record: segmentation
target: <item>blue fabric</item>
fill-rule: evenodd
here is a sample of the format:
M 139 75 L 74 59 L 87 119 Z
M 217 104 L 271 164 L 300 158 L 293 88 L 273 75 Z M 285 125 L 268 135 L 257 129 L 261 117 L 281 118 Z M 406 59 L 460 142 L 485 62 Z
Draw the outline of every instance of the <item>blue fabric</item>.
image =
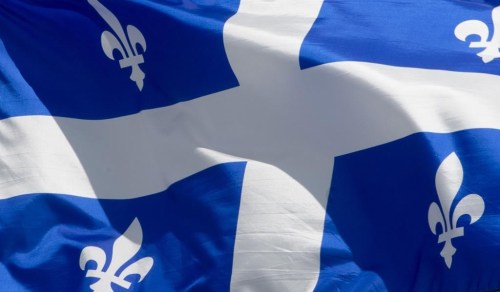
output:
M 2 291 L 87 291 L 96 278 L 85 277 L 86 271 L 81 270 L 78 265 L 80 254 L 85 246 L 96 246 L 103 249 L 107 255 L 106 269 L 110 263 L 114 242 L 137 217 L 143 229 L 143 243 L 137 254 L 130 260 L 129 264 L 143 257 L 154 257 L 154 265 L 143 282 L 137 284 L 138 277 L 134 274 L 128 278 L 132 283 L 131 290 L 127 290 L 113 284 L 114 291 L 159 291 L 160 286 L 162 291 L 229 291 L 235 237 L 245 162 L 217 165 L 179 181 L 163 192 L 139 198 L 126 200 L 100 200 L 53 194 L 32 194 L 0 201 L 0 258 L 0 282 Z M 95 263 L 89 262 L 86 269 L 95 269 Z
M 326 213 L 316 291 L 480 291 L 500 288 L 500 195 L 500 130 L 474 129 L 454 133 L 419 133 L 376 147 L 334 158 L 334 169 Z M 0 0 L 0 122 L 12 131 L 6 134 L 9 146 L 15 143 L 18 126 L 30 118 L 21 121 L 12 118 L 38 115 L 71 118 L 73 136 L 84 122 L 74 119 L 97 120 L 128 116 L 148 109 L 163 108 L 239 86 L 226 55 L 223 36 L 224 24 L 238 11 L 238 0 L 156 0 L 100 1 L 117 19 L 126 36 L 125 41 L 119 37 L 112 43 L 117 30 L 90 4 L 96 1 L 36 0 Z M 139 198 L 110 200 L 86 198 L 73 194 L 16 194 L 0 201 L 0 291 L 88 291 L 103 279 L 92 276 L 92 271 L 99 271 L 99 252 L 106 255 L 102 273 L 111 268 L 126 237 L 140 236 L 140 249 L 124 262 L 112 276 L 120 275 L 139 261 L 147 271 L 144 281 L 138 273 L 121 280 L 130 282 L 130 291 L 229 291 L 242 186 L 246 164 L 242 162 L 216 165 L 179 181 L 158 194 L 138 194 Z M 316 20 L 303 42 L 298 61 L 303 70 L 331 62 L 357 61 L 404 67 L 500 75 L 497 59 L 486 65 L 476 54 L 483 49 L 469 47 L 470 37 L 464 42 L 457 39 L 453 32 L 459 23 L 472 19 L 481 20 L 493 32 L 492 9 L 500 4 L 500 0 L 392 0 L 325 0 Z M 450 239 L 457 251 L 446 260 L 442 253 L 445 243 L 438 241 L 446 226 L 429 223 L 433 204 L 441 205 L 435 179 L 439 168 L 454 153 L 463 167 L 464 179 L 451 205 L 452 213 L 469 194 L 477 194 L 485 206 L 476 222 L 472 223 L 472 216 L 461 216 L 455 229 L 465 232 Z M 8 168 L 17 156 L 29 159 L 47 150 L 28 146 L 15 153 L 0 153 L 0 171 L 15 182 L 17 172 Z M 80 158 L 83 171 L 93 150 L 80 149 L 76 140 L 89 138 L 83 133 L 81 137 L 68 136 L 68 146 Z M 181 125 L 189 140 L 208 138 L 199 147 L 215 144 L 211 138 L 190 136 L 191 123 Z M 302 87 L 291 100 L 307 99 L 317 88 L 310 86 L 311 93 Z M 152 121 L 152 132 L 167 136 L 176 126 L 163 128 Z M 255 87 L 246 91 L 270 97 L 285 90 L 262 93 Z M 111 46 L 138 50 L 127 57 Z M 289 124 L 297 129 L 314 132 L 309 125 Z M 128 291 L 113 281 L 110 286 L 116 291 Z M 281 144 L 263 145 L 253 154 Z M 96 174 L 88 173 L 90 188 Z M 145 76 L 132 75 L 138 67 Z M 289 166 L 289 157 L 279 157 Z
M 302 44 L 300 59 L 300 64 L 303 69 L 331 62 L 348 61 L 361 61 L 396 66 L 487 73 L 500 75 L 500 66 L 486 66 L 476 54 L 480 52 L 480 48 L 471 49 L 467 43 L 458 40 L 454 33 L 455 27 L 461 22 L 472 19 L 483 21 L 493 34 L 491 11 L 495 6 L 500 5 L 500 1 L 477 1 L 425 0 L 420 1 L 406 0 L 393 1 L 389 0 L 372 1 L 358 0 L 325 0 L 318 17 Z M 477 36 L 472 36 L 467 40 L 477 40 Z
M 129 78 L 131 68 L 120 69 L 118 62 L 120 56 L 115 52 L 115 61 L 109 59 L 103 52 L 100 40 L 104 30 L 113 31 L 98 13 L 86 1 L 40 0 L 22 1 L 6 0 L 0 2 L 0 45 L 2 72 L 6 84 L 15 84 L 16 88 L 8 86 L 9 94 L 0 98 L 0 119 L 16 116 L 31 115 L 48 115 L 86 119 L 100 119 L 117 117 L 140 112 L 141 110 L 162 107 L 189 100 L 237 86 L 238 82 L 231 69 L 224 49 L 222 31 L 225 21 L 236 12 L 239 2 L 226 0 L 207 1 L 101 1 L 105 6 L 118 16 L 122 28 L 132 24 L 141 31 L 146 41 L 146 49 L 143 54 L 144 62 L 140 66 L 146 74 L 142 92 Z M 23 96 L 23 102 L 19 102 L 19 96 Z
M 500 288 L 500 248 L 500 226 L 497 221 L 500 210 L 500 197 L 498 193 L 500 186 L 500 130 L 476 129 L 447 134 L 420 133 L 383 145 L 335 158 L 332 187 L 327 209 L 327 215 L 333 219 L 339 232 L 352 252 L 352 257 L 362 269 L 376 273 L 384 282 L 389 291 L 488 291 Z M 459 201 L 469 194 L 478 194 L 484 201 L 484 212 L 477 222 L 471 224 L 469 215 L 460 217 L 457 225 L 464 227 L 464 235 L 453 239 L 452 244 L 456 249 L 451 268 L 447 267 L 443 258 L 439 256 L 444 244 L 438 242 L 438 236 L 431 231 L 428 222 L 428 210 L 433 202 L 440 203 L 434 180 L 439 165 L 452 152 L 456 153 L 463 167 L 463 182 L 453 201 L 451 211 L 458 205 Z M 332 221 L 327 220 L 322 254 L 328 253 L 337 237 L 331 234 L 334 227 Z M 323 269 L 319 279 L 329 278 Z M 329 259 L 322 255 L 322 265 Z M 438 227 L 438 234 L 444 231 Z
M 325 223 L 321 252 L 320 267 L 320 275 L 314 291 L 350 291 L 354 292 L 365 291 L 386 291 L 385 285 L 382 279 L 375 273 L 371 271 L 365 271 L 361 269 L 355 261 L 351 249 L 346 244 L 339 233 L 331 216 L 327 212 Z

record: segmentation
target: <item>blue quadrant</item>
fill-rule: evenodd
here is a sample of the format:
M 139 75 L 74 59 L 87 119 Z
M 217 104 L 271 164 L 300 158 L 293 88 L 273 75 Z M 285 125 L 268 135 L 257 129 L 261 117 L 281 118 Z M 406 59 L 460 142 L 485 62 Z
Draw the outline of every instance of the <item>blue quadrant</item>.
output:
M 478 40 L 478 36 L 470 36 L 465 43 L 456 38 L 454 32 L 457 25 L 465 20 L 476 19 L 482 21 L 489 27 L 490 38 L 495 29 L 492 22 L 492 10 L 500 1 L 471 1 L 425 0 L 421 1 L 405 0 L 390 1 L 340 0 L 325 0 L 318 17 L 305 39 L 301 48 L 300 64 L 303 69 L 327 63 L 343 61 L 359 61 L 396 66 L 496 74 L 500 75 L 500 58 L 486 64 L 476 54 L 483 50 L 478 48 L 469 48 L 469 42 Z
M 136 27 L 145 39 L 145 47 L 135 45 L 144 62 L 138 65 L 145 75 L 142 91 L 131 78 L 132 67 L 120 68 L 122 56 L 117 48 L 112 52 L 113 60 L 106 55 L 101 44 L 101 36 L 104 30 L 115 36 L 117 34 L 87 1 L 42 0 L 36 1 L 24 0 L 20 1 L 6 0 L 0 2 L 0 77 L 0 119 L 16 116 L 41 114 L 86 119 L 102 119 L 123 116 L 149 109 L 172 105 L 238 86 L 238 82 L 232 71 L 225 52 L 222 33 L 224 24 L 238 9 L 239 2 L 223 0 L 211 1 L 180 0 L 160 1 L 100 1 L 116 18 L 125 32 L 129 42 L 138 38 L 127 30 L 129 25 Z
M 105 269 L 109 267 L 113 251 L 113 244 L 136 218 L 142 227 L 143 239 L 139 252 L 117 272 L 120 272 L 133 262 L 145 257 L 152 257 L 155 263 L 142 282 L 137 283 L 138 276 L 127 277 L 132 283 L 131 291 L 158 291 L 158 286 L 163 291 L 229 291 L 234 245 L 244 169 L 246 164 L 242 162 L 218 165 L 202 171 L 174 184 L 164 192 L 136 199 L 120 200 L 101 200 L 49 194 L 32 194 L 0 201 L 0 281 L 3 291 L 90 291 L 89 286 L 98 279 L 86 277 L 86 272 L 79 268 L 80 253 L 86 246 L 95 246 L 103 249 L 107 256 Z M 95 263 L 91 261 L 86 264 L 86 269 L 95 269 Z M 114 285 L 115 291 L 129 291 Z
M 389 291 L 489 291 L 500 287 L 500 251 L 497 246 L 500 241 L 500 222 L 498 218 L 500 211 L 500 130 L 476 129 L 447 134 L 420 133 L 376 147 L 335 158 L 331 192 L 327 208 L 327 215 L 333 221 L 326 221 L 322 255 L 322 266 L 328 266 L 328 258 L 324 256 L 333 243 L 331 233 L 341 236 L 352 253 L 353 259 L 361 269 L 374 272 L 383 280 Z M 436 188 L 435 178 L 439 165 L 454 152 L 460 161 L 463 169 L 463 181 L 451 204 L 450 214 L 442 214 L 449 220 L 460 200 L 470 194 L 477 194 L 484 202 L 484 212 L 474 224 L 470 224 L 470 215 L 458 217 L 457 227 L 463 227 L 464 235 L 451 239 L 456 251 L 452 258 L 452 263 L 449 268 L 441 254 L 445 242 L 438 243 L 438 235 L 443 232 L 443 227 L 438 225 L 435 235 L 431 230 L 428 215 L 432 202 L 442 206 Z M 320 282 L 328 280 L 328 275 L 322 272 Z

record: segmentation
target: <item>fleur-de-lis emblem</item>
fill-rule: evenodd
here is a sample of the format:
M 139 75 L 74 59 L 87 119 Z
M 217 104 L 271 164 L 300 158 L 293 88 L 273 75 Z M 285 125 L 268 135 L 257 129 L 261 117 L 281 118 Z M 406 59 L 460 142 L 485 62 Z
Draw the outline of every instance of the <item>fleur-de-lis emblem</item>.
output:
M 141 47 L 143 53 L 146 51 L 146 42 L 144 37 L 140 31 L 133 25 L 128 25 L 126 28 L 126 33 L 116 16 L 97 0 L 88 0 L 89 4 L 95 9 L 111 28 L 114 32 L 114 34 L 109 31 L 104 31 L 101 36 L 101 44 L 104 52 L 109 59 L 115 60 L 113 53 L 116 49 L 120 53 L 122 58 L 119 62 L 120 68 L 132 67 L 130 79 L 135 82 L 139 89 L 142 90 L 144 84 L 143 81 L 145 77 L 144 73 L 138 65 L 144 63 L 144 59 L 138 48 Z
M 85 270 L 88 262 L 92 261 L 96 263 L 96 268 L 87 270 L 86 276 L 100 279 L 89 287 L 94 291 L 105 292 L 112 292 L 112 283 L 120 286 L 126 289 L 130 288 L 131 283 L 125 279 L 127 276 L 135 274 L 139 275 L 139 282 L 141 282 L 153 266 L 154 260 L 150 257 L 144 257 L 130 264 L 117 275 L 117 271 L 124 266 L 127 262 L 131 260 L 141 247 L 142 243 L 142 227 L 136 217 L 126 231 L 114 242 L 113 247 L 111 261 L 105 272 L 104 270 L 107 258 L 104 250 L 95 246 L 89 246 L 84 248 L 80 255 L 80 269 Z
M 470 42 L 469 48 L 485 48 L 477 54 L 485 64 L 495 59 L 500 57 L 499 46 L 500 48 L 500 6 L 492 9 L 492 17 L 494 29 L 490 39 L 490 32 L 488 26 L 484 22 L 477 20 L 467 20 L 457 25 L 454 32 L 456 37 L 460 40 L 466 42 L 467 37 L 471 35 L 476 35 L 479 37 L 479 41 Z
M 443 232 L 438 237 L 438 243 L 446 242 L 440 254 L 443 257 L 448 268 L 451 268 L 453 255 L 455 254 L 456 250 L 452 243 L 453 238 L 464 236 L 464 227 L 457 225 L 458 219 L 464 215 L 470 215 L 470 224 L 475 223 L 482 215 L 484 211 L 485 205 L 482 197 L 476 194 L 470 194 L 462 198 L 451 213 L 451 208 L 453 201 L 457 194 L 462 184 L 463 178 L 463 169 L 460 161 L 456 154 L 453 152 L 442 162 L 437 171 L 435 181 L 436 188 L 439 198 L 440 206 L 434 202 L 430 205 L 428 212 L 428 220 L 429 226 L 432 232 L 437 235 L 437 227 L 439 223 Z

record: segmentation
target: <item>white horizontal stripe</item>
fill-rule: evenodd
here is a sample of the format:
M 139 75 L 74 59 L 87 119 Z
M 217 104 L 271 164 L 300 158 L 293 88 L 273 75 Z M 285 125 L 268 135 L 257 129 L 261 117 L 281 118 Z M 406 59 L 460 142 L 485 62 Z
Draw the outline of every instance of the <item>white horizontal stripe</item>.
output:
M 163 190 L 176 181 L 212 165 L 232 159 L 214 161 L 211 153 L 200 148 L 212 149 L 273 165 L 291 179 L 285 183 L 275 185 L 276 192 L 268 194 L 266 187 L 254 197 L 254 191 L 244 191 L 242 199 L 242 216 L 239 222 L 233 281 L 233 288 L 251 284 L 260 287 L 255 278 L 274 285 L 275 290 L 288 286 L 297 279 L 295 272 L 288 276 L 283 274 L 285 270 L 302 271 L 303 280 L 300 287 L 312 287 L 319 262 L 299 261 L 308 257 L 318 259 L 322 224 L 308 222 L 309 233 L 303 233 L 303 227 L 291 228 L 301 217 L 295 213 L 276 215 L 288 207 L 279 205 L 286 185 L 300 185 L 305 188 L 293 187 L 297 201 L 304 205 L 304 213 L 323 218 L 334 156 L 387 142 L 420 131 L 447 132 L 471 128 L 500 128 L 500 100 L 496 95 L 500 88 L 499 78 L 491 75 L 401 68 L 370 64 L 344 62 L 326 65 L 287 76 L 297 78 L 287 86 L 280 86 L 284 80 L 276 80 L 277 88 L 263 87 L 262 91 L 242 87 L 167 108 L 147 111 L 136 115 L 111 120 L 91 121 L 45 117 L 19 117 L 0 121 L 0 193 L 3 198 L 38 192 L 63 193 L 86 197 L 119 198 L 138 197 Z M 256 214 L 248 214 L 244 206 L 268 206 L 275 201 L 275 218 L 271 215 L 253 227 L 250 220 L 255 220 Z M 261 268 L 273 264 L 257 259 L 267 254 L 281 267 L 277 270 Z M 266 226 L 276 226 L 275 232 L 265 237 Z M 297 258 L 283 257 L 285 252 L 296 252 Z M 289 246 L 288 235 L 296 242 Z M 286 235 L 286 228 L 296 232 Z
M 308 1 L 311 6 L 303 5 L 306 1 L 249 1 L 241 1 L 240 12 L 225 25 L 225 44 L 231 64 L 242 86 L 236 88 L 166 108 L 145 111 L 136 115 L 101 121 L 91 121 L 46 117 L 18 117 L 0 121 L 0 198 L 6 198 L 31 193 L 62 193 L 78 196 L 118 199 L 138 197 L 162 191 L 176 181 L 215 164 L 229 161 L 250 160 L 244 183 L 233 267 L 232 288 L 236 290 L 296 291 L 311 290 L 317 278 L 323 221 L 334 156 L 381 144 L 421 131 L 448 132 L 472 128 L 500 128 L 500 101 L 498 97 L 500 78 L 492 75 L 392 67 L 366 63 L 346 62 L 329 64 L 301 71 L 297 62 L 301 41 L 318 13 L 320 1 Z M 257 17 L 262 10 L 266 15 Z M 220 154 L 230 154 L 240 158 Z
M 42 116 L 17 117 L 0 121 L 0 196 L 4 198 L 37 192 L 66 193 L 84 197 L 119 198 L 131 198 L 162 191 L 172 183 L 212 165 L 197 149 L 206 148 L 274 165 L 291 175 L 310 190 L 324 192 L 329 188 L 327 183 L 319 190 L 313 188 L 318 182 L 317 169 L 329 174 L 320 178 L 328 181 L 332 158 L 338 155 L 381 144 L 419 131 L 448 132 L 472 128 L 500 128 L 500 101 L 496 93 L 500 91 L 500 78 L 493 75 L 401 68 L 365 63 L 344 62 L 331 64 L 300 72 L 288 86 L 280 86 L 277 79 L 276 88 L 251 89 L 247 91 L 242 87 L 167 108 L 145 111 L 139 114 L 110 120 L 90 121 Z

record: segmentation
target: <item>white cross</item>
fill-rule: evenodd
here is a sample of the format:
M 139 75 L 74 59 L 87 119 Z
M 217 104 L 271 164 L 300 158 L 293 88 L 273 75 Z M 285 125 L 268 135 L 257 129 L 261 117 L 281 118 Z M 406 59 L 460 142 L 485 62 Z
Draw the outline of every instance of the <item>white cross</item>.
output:
M 322 0 L 242 0 L 237 14 L 226 23 L 224 29 L 224 43 L 230 63 L 240 83 L 239 87 L 168 107 L 145 111 L 139 114 L 102 121 L 93 121 L 37 116 L 12 118 L 0 121 L 0 195 L 5 198 L 31 193 L 60 193 L 86 197 L 117 198 L 132 198 L 162 191 L 174 182 L 213 165 L 230 161 L 249 161 L 245 175 L 237 234 L 231 288 L 258 291 L 304 291 L 313 289 L 319 273 L 319 258 L 326 204 L 335 156 L 388 142 L 419 131 L 447 132 L 476 127 L 499 128 L 500 84 L 497 76 L 473 73 L 462 73 L 394 67 L 367 63 L 347 62 L 331 63 L 301 71 L 298 62 L 299 50 L 304 38 L 318 15 Z

